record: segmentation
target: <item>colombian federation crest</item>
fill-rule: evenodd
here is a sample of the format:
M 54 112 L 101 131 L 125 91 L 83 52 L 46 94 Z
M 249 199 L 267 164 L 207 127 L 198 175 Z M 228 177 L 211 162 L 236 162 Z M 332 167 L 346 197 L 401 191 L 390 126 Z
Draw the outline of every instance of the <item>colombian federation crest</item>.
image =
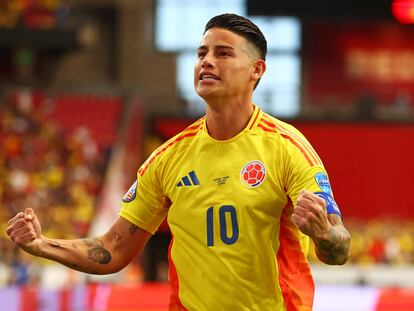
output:
M 138 181 L 136 180 L 133 184 L 125 194 L 122 199 L 125 202 L 130 202 L 134 200 L 136 196 L 136 193 Z
M 249 162 L 241 169 L 240 173 L 240 177 L 242 184 L 249 188 L 253 188 L 259 186 L 264 180 L 266 176 L 266 170 L 264 165 L 261 161 L 255 160 Z

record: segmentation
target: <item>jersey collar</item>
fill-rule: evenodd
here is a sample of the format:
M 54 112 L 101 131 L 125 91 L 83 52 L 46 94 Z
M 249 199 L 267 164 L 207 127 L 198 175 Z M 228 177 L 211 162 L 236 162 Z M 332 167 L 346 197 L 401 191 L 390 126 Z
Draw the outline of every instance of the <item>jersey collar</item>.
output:
M 227 140 L 216 140 L 211 137 L 208 133 L 208 131 L 206 125 L 206 119 L 207 118 L 203 117 L 203 129 L 202 129 L 205 135 L 209 137 L 209 139 L 210 139 L 216 142 L 223 143 L 232 141 L 236 139 L 245 133 L 255 128 L 259 123 L 261 119 L 262 113 L 261 109 L 257 106 L 253 104 L 254 110 L 252 115 L 248 123 L 244 129 L 238 134 L 234 137 Z

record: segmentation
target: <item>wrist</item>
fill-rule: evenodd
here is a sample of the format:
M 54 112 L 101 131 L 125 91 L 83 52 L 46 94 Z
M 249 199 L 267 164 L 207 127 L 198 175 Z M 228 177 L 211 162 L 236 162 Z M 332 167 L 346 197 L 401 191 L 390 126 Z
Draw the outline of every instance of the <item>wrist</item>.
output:
M 30 243 L 32 244 L 29 246 L 29 250 L 25 250 L 35 256 L 46 258 L 49 258 L 50 255 L 54 253 L 53 248 L 57 248 L 61 246 L 58 242 L 53 239 L 48 238 L 42 235 Z
M 35 256 L 42 257 L 42 251 L 44 248 L 44 243 L 43 238 L 42 236 L 32 240 L 32 241 L 20 246 L 23 250 L 30 254 Z

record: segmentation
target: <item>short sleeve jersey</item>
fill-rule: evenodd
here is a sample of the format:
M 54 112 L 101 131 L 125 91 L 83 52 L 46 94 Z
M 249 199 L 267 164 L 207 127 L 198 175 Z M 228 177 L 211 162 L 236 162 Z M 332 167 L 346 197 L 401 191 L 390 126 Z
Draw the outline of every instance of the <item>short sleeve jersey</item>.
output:
M 204 118 L 200 119 L 157 149 L 138 170 L 137 180 L 125 195 L 119 215 L 143 229 L 153 234 L 166 216 L 172 235 L 169 251 L 169 280 L 171 287 L 170 310 L 272 310 L 303 311 L 312 309 L 314 285 L 306 255 L 308 250 L 308 238 L 300 232 L 289 218 L 301 190 L 306 189 L 313 192 L 331 191 L 325 170 L 319 157 L 304 136 L 294 127 L 268 115 L 255 106 L 254 113 L 244 130 L 230 140 L 218 141 L 209 136 Z

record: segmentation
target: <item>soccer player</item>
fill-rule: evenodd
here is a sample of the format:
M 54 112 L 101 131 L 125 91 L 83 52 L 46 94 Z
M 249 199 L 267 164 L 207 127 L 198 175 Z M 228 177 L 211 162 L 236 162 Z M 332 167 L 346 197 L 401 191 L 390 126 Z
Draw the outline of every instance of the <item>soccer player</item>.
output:
M 50 239 L 42 236 L 39 222 L 31 208 L 19 213 L 9 221 L 8 233 L 13 241 L 29 253 L 57 261 L 71 268 L 89 273 L 103 274 L 116 272 L 126 266 L 145 244 L 166 217 L 173 236 L 169 249 L 169 280 L 171 287 L 170 310 L 274 310 L 312 310 L 314 285 L 306 255 L 310 238 L 315 244 L 317 256 L 323 263 L 343 265 L 347 260 L 350 240 L 349 232 L 343 226 L 339 209 L 334 200 L 327 173 L 319 157 L 304 136 L 292 126 L 268 115 L 252 102 L 252 94 L 266 68 L 265 60 L 267 44 L 262 32 L 248 19 L 232 14 L 224 14 L 212 18 L 207 24 L 198 51 L 198 56 L 194 71 L 194 83 L 196 91 L 206 102 L 206 115 L 158 148 L 138 170 L 137 179 L 125 195 L 118 217 L 110 229 L 102 236 L 88 239 L 66 240 Z

